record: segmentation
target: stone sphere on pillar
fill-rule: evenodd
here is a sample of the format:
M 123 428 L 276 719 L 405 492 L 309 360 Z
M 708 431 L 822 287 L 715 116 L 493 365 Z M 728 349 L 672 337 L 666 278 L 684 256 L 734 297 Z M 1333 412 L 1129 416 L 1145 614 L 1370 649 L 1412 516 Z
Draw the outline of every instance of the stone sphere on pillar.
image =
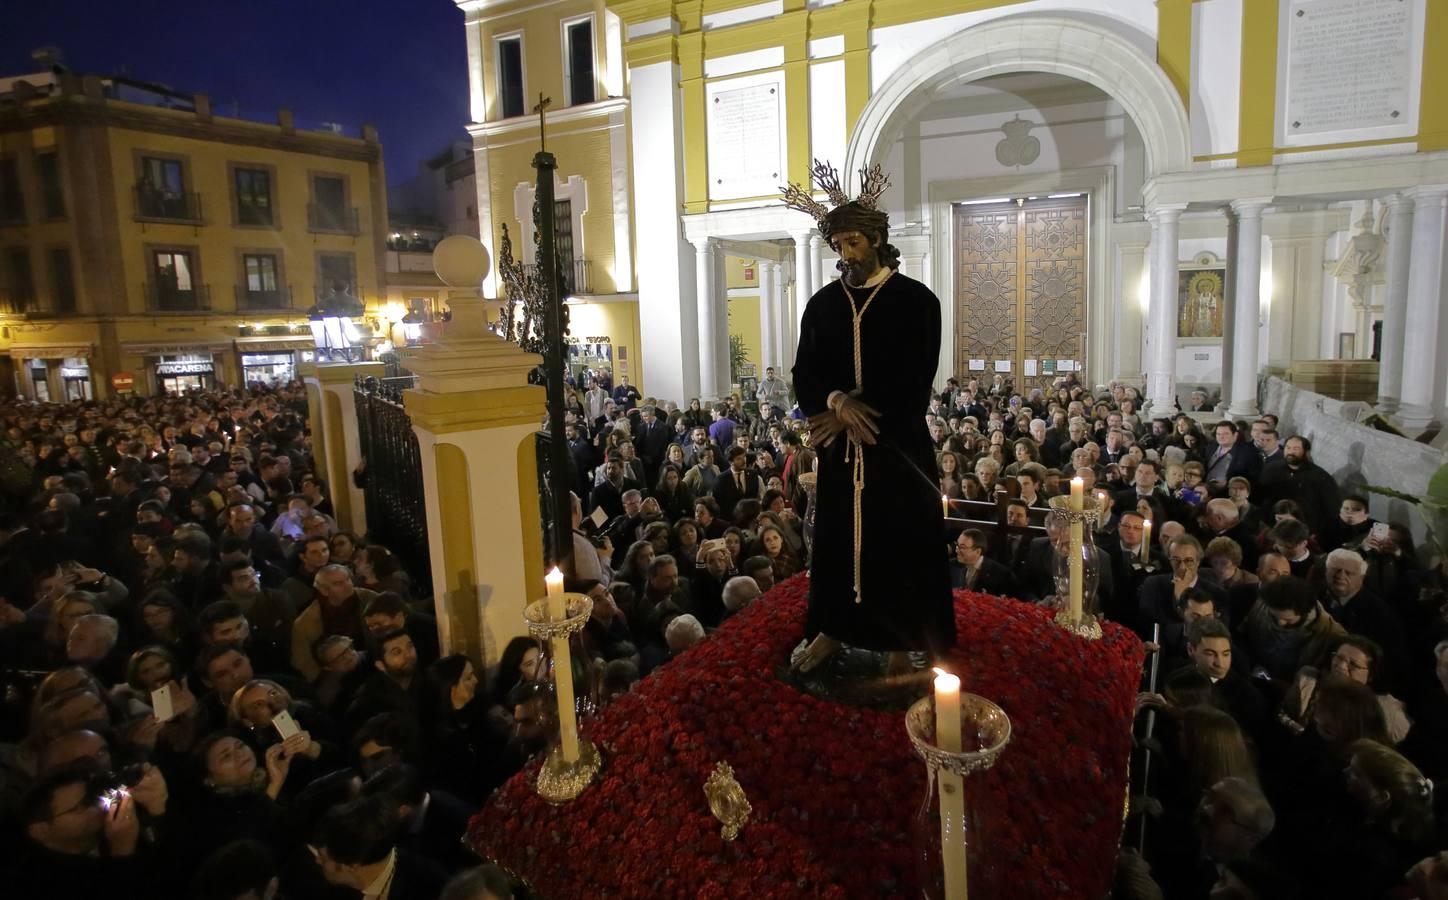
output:
M 477 291 L 490 270 L 491 260 L 487 249 L 478 239 L 468 235 L 452 235 L 439 242 L 433 252 L 434 269 L 441 281 L 452 288 Z

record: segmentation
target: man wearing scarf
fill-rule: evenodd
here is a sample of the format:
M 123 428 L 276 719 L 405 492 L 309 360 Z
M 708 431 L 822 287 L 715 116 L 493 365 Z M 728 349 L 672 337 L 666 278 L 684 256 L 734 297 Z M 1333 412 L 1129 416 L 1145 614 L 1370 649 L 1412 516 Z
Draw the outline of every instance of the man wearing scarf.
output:
M 899 252 L 887 242 L 888 217 L 873 206 L 886 182 L 877 169 L 867 173 L 860 200 L 846 201 L 827 168 L 821 183 L 838 202 L 832 211 L 813 205 L 820 229 L 839 253 L 842 278 L 821 288 L 809 301 L 802 319 L 793 380 L 800 409 L 810 418 L 810 444 L 818 454 L 818 483 L 806 646 L 795 653 L 794 665 L 803 672 L 816 667 L 844 644 L 890 653 L 890 669 L 897 672 L 907 668 L 909 650 L 941 655 L 954 646 L 956 634 L 933 449 L 923 414 L 931 397 L 941 338 L 940 301 L 928 288 L 898 272 Z

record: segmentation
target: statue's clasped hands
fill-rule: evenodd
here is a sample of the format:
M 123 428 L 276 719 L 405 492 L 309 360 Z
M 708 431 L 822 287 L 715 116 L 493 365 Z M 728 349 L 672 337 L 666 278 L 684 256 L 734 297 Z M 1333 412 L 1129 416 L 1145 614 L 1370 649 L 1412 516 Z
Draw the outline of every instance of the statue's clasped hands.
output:
M 851 440 L 867 445 L 874 445 L 879 431 L 877 420 L 881 413 L 857 397 L 849 394 L 839 394 L 834 398 L 829 411 L 809 417 L 811 443 L 820 447 L 827 447 L 843 433 Z

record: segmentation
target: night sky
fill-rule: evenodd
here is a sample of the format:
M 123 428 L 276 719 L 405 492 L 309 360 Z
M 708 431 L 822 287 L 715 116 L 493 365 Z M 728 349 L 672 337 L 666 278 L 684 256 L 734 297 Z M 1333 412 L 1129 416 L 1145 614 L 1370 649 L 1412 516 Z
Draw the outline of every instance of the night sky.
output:
M 163 84 L 184 93 L 208 93 L 214 113 L 274 122 L 277 108 L 292 108 L 298 128 L 317 128 L 324 122 L 342 123 L 346 134 L 357 136 L 363 123 L 374 123 L 380 131 L 388 181 L 394 184 L 411 176 L 420 162 L 438 152 L 451 140 L 467 140 L 468 88 L 463 16 L 452 0 L 161 0 L 43 0 L 11 3 L 0 19 L 0 76 L 36 71 L 30 51 L 45 44 L 60 46 L 66 66 L 81 73 L 116 74 Z

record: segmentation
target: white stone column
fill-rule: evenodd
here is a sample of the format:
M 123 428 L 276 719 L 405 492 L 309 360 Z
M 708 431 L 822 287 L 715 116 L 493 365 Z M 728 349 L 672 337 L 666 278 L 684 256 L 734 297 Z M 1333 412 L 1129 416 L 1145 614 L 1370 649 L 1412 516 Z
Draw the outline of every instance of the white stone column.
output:
M 1410 255 L 1414 202 L 1401 193 L 1384 199 L 1388 209 L 1389 223 L 1386 294 L 1384 304 L 1377 408 L 1383 412 L 1393 412 L 1398 409 L 1403 377 L 1403 355 L 1407 318 Z
M 630 372 L 641 390 L 659 398 L 675 398 L 682 402 L 700 393 L 700 345 L 693 255 L 680 234 L 680 211 L 683 205 L 683 139 L 678 67 L 670 61 L 629 68 L 631 160 L 633 170 L 635 246 L 647 253 L 647 265 L 637 266 L 641 374 Z
M 1152 417 L 1171 416 L 1176 404 L 1175 392 L 1178 248 L 1179 222 L 1184 205 L 1158 205 L 1147 212 L 1152 223 L 1151 260 L 1151 287 L 1148 322 L 1146 371 L 1147 379 L 1146 389 Z
M 811 286 L 813 275 L 813 269 L 811 251 L 811 238 L 815 235 L 811 232 L 804 232 L 793 235 L 795 246 L 795 273 L 794 282 L 798 293 L 803 296 L 809 296 L 813 294 Z
M 1239 264 L 1238 247 L 1239 219 L 1229 205 L 1224 211 L 1227 222 L 1227 239 L 1226 272 L 1223 287 L 1223 337 L 1221 347 L 1221 365 L 1219 401 L 1217 408 L 1219 414 L 1226 415 L 1232 395 L 1231 389 L 1233 372 L 1236 311 L 1235 304 L 1236 291 L 1235 280 Z
M 1410 188 L 1405 194 L 1414 202 L 1407 294 L 1407 320 L 1411 325 L 1406 331 L 1403 347 L 1401 393 L 1397 419 L 1406 429 L 1425 429 L 1437 421 L 1445 385 L 1440 375 L 1438 347 L 1444 289 L 1445 216 L 1448 212 L 1448 186 Z
M 1231 416 L 1254 418 L 1260 414 L 1257 405 L 1257 387 L 1259 352 L 1258 334 L 1260 310 L 1260 294 L 1262 263 L 1262 213 L 1269 201 L 1266 197 L 1234 201 L 1231 206 L 1238 218 L 1234 308 L 1232 393 L 1228 411 Z
M 775 296 L 773 307 L 776 316 L 775 323 L 775 364 L 778 376 L 783 377 L 792 366 L 792 360 L 794 324 L 792 320 L 792 309 L 800 294 L 798 284 L 789 285 L 786 271 L 782 264 L 774 264 L 776 269 L 774 282 Z
M 823 257 L 825 242 L 819 234 L 812 234 L 810 242 L 810 253 L 812 272 L 811 289 L 808 295 L 799 298 L 801 307 L 800 313 L 802 316 L 802 306 L 826 284 Z
M 1122 239 L 1116 247 L 1119 291 L 1122 301 L 1114 305 L 1113 328 L 1109 329 L 1116 369 L 1113 377 L 1128 384 L 1137 384 L 1145 369 L 1143 353 L 1144 327 L 1151 286 L 1149 278 L 1148 247 L 1145 234 L 1136 240 Z M 961 364 L 956 360 L 955 368 L 960 368 Z
M 775 332 L 779 318 L 777 303 L 776 288 L 778 280 L 778 264 L 762 260 L 759 264 L 759 290 L 760 343 L 758 354 L 759 377 L 763 378 L 763 369 L 779 364 L 776 354 L 776 336 Z
M 717 318 L 714 309 L 715 279 L 714 275 L 716 244 L 713 238 L 705 237 L 695 241 L 696 317 L 698 331 L 699 393 L 701 400 L 709 401 L 719 399 L 721 386 L 717 374 L 717 338 L 715 334 Z

